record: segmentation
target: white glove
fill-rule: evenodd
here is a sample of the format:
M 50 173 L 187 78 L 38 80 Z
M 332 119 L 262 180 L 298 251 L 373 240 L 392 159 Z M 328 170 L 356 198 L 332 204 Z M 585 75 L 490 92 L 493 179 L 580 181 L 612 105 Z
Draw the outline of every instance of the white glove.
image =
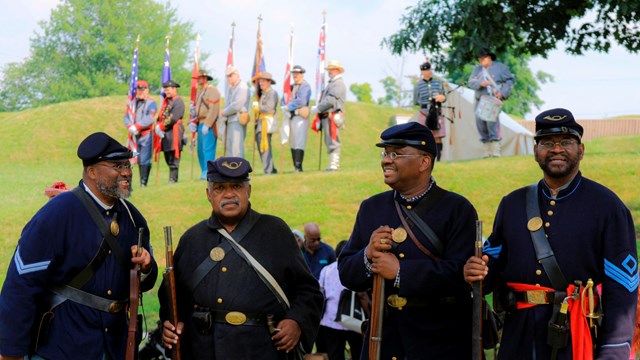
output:
M 161 130 L 160 126 L 159 124 L 155 126 L 155 132 L 160 138 L 164 138 L 165 132 Z
M 189 122 L 188 127 L 191 133 L 193 133 L 197 132 L 197 125 L 195 123 L 191 122 Z
M 203 135 L 207 135 L 209 133 L 210 129 L 208 126 L 204 125 L 202 129 L 202 133 Z
M 139 134 L 139 132 L 135 125 L 130 125 L 132 126 L 129 126 L 128 130 L 131 134 L 132 135 L 134 136 Z
M 318 109 L 317 106 L 314 105 L 311 109 L 311 114 L 314 115 L 318 113 Z

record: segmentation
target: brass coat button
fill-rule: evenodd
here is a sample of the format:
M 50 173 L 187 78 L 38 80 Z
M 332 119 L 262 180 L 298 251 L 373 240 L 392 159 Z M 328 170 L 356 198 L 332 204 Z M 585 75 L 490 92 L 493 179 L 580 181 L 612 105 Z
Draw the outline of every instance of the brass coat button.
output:
M 221 270 L 223 272 L 227 272 L 228 268 L 227 270 L 227 267 L 222 267 Z
M 112 295 L 112 290 L 107 290 L 107 295 Z
M 546 213 L 550 216 L 552 216 L 553 215 L 553 211 L 551 210 L 550 210 Z
M 545 228 L 546 226 L 547 228 L 550 227 L 550 223 L 548 222 L 546 222 L 545 224 Z
M 220 304 L 224 301 L 223 300 L 222 298 L 218 298 L 217 301 L 218 304 Z
M 555 206 L 556 205 L 556 201 L 555 200 L 551 200 L 550 203 L 551 206 Z
M 400 253 L 398 256 L 400 257 L 398 258 L 404 258 L 405 257 L 404 253 Z
M 537 276 L 538 274 L 538 276 L 542 274 L 542 271 L 539 269 L 535 272 Z

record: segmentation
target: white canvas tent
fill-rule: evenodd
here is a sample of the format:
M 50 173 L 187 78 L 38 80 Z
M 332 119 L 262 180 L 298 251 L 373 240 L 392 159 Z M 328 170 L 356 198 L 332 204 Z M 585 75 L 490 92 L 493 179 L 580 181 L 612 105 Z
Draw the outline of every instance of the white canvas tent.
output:
M 454 108 L 443 108 L 443 114 L 452 119 L 453 123 L 445 120 L 447 136 L 443 139 L 443 146 L 442 161 L 451 161 L 481 158 L 483 154 L 482 147 L 476 127 L 474 111 L 474 90 L 467 88 L 461 87 L 447 94 L 447 100 L 443 105 Z M 499 117 L 501 136 L 502 156 L 525 155 L 533 154 L 534 139 L 532 133 L 505 113 L 501 112 Z M 403 123 L 409 121 L 411 117 L 396 116 L 396 123 Z M 447 83 L 447 91 L 452 89 Z

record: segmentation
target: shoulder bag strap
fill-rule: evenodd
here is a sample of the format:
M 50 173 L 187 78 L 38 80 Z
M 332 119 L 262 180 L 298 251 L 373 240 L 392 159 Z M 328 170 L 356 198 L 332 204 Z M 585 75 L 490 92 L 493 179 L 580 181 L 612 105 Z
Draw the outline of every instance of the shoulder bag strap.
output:
M 526 191 L 526 208 L 528 221 L 528 226 L 538 261 L 541 263 L 552 285 L 556 290 L 563 291 L 567 288 L 568 284 L 557 262 L 552 249 L 545 234 L 539 209 L 538 196 L 538 188 L 537 184 L 531 184 Z M 536 229 L 529 225 L 539 223 L 540 227 Z
M 251 265 L 263 282 L 275 296 L 280 304 L 287 310 L 290 308 L 290 303 L 285 293 L 275 279 L 246 249 L 236 242 L 230 234 L 223 228 L 220 228 L 216 230 L 226 238 L 241 258 Z
M 426 197 L 414 210 L 409 210 L 405 207 L 399 205 L 397 201 L 395 201 L 396 207 L 402 209 L 403 213 L 410 219 L 412 223 L 416 225 L 421 232 L 426 236 L 429 243 L 433 246 L 436 251 L 436 256 L 441 256 L 444 250 L 444 245 L 437 235 L 425 221 L 416 214 L 416 210 L 426 211 L 434 207 L 437 202 L 448 192 L 434 184 L 431 194 Z M 399 215 L 401 220 L 405 218 L 400 214 Z M 406 229 L 409 229 L 408 225 Z
M 193 291 L 204 278 L 209 273 L 218 265 L 219 261 L 214 260 L 208 255 L 198 266 L 194 271 L 186 285 Z M 248 216 L 248 221 L 242 223 L 235 229 L 235 233 L 239 239 L 240 242 L 248 232 L 253 228 L 260 216 L 260 214 L 254 211 L 249 211 Z M 231 244 L 228 242 L 222 242 L 216 247 L 220 247 L 226 254 L 232 247 Z

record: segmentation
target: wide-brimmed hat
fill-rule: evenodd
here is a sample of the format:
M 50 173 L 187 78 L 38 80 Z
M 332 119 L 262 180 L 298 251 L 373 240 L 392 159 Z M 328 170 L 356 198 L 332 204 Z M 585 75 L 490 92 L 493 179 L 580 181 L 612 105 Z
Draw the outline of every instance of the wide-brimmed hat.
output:
M 201 77 L 205 77 L 208 79 L 206 80 L 212 81 L 213 79 L 206 71 L 202 70 L 200 70 L 197 76 L 192 77 L 193 79 L 197 79 Z
M 229 65 L 225 70 L 225 76 L 227 76 L 227 77 L 233 74 L 234 73 L 238 73 L 238 72 L 237 68 L 231 65 Z
M 574 116 L 569 110 L 561 108 L 555 108 L 543 112 L 535 117 L 536 131 L 534 138 L 537 141 L 546 136 L 563 135 L 573 135 L 580 141 L 583 134 L 583 127 L 576 122 Z
M 478 58 L 482 58 L 488 56 L 490 56 L 493 61 L 497 60 L 496 59 L 496 54 L 492 52 L 487 48 L 481 48 L 477 56 Z
M 326 70 L 329 70 L 336 69 L 340 71 L 340 73 L 343 73 L 345 71 L 343 67 L 341 65 L 339 61 L 335 60 L 330 60 L 326 68 Z
M 253 79 L 254 82 L 260 79 L 270 80 L 271 84 L 276 84 L 275 80 L 273 80 L 272 74 L 268 72 L 260 72 L 256 74 Z

